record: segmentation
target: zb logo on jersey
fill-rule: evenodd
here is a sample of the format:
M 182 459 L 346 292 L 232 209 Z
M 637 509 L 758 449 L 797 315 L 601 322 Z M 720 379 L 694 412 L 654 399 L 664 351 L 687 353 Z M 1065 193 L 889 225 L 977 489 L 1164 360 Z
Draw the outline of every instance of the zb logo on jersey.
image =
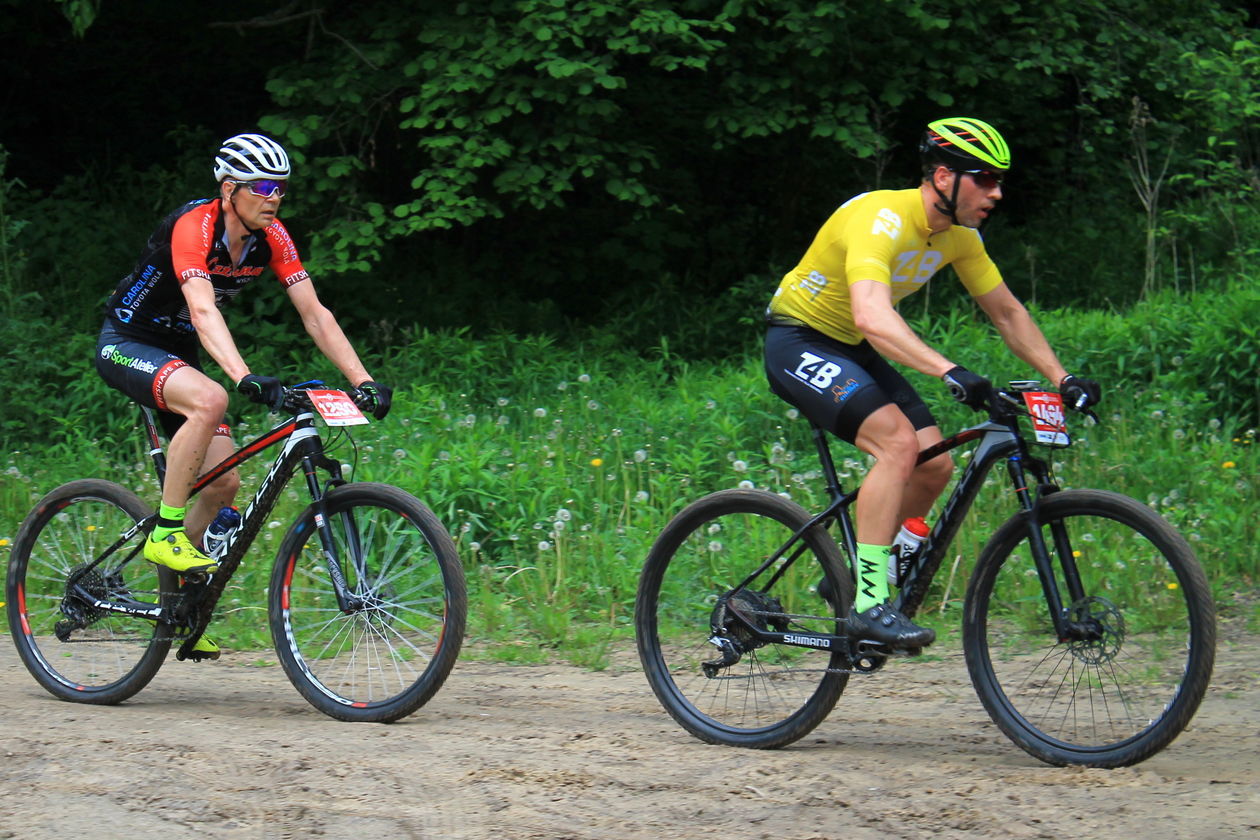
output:
M 843 372 L 840 365 L 808 352 L 801 352 L 801 362 L 791 374 L 821 393 L 828 391 L 833 394 L 836 402 L 841 402 L 848 398 L 859 385 L 854 379 L 848 378 L 840 383 L 836 383 L 836 379 Z

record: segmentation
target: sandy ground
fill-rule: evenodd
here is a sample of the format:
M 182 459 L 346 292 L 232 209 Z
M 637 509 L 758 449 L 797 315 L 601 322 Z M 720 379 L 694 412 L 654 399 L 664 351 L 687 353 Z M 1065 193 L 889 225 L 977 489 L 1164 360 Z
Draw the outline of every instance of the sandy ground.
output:
M 5 712 L 0 737 L 0 838 L 335 838 L 678 839 L 697 837 L 791 840 L 826 838 L 1215 838 L 1260 836 L 1260 638 L 1221 646 L 1213 686 L 1191 727 L 1165 751 L 1135 768 L 1110 771 L 1047 767 L 1016 748 L 990 723 L 971 688 L 961 656 L 947 653 L 939 662 L 897 661 L 875 676 L 854 678 L 836 710 L 813 735 L 784 751 L 760 752 L 704 745 L 674 725 L 653 697 L 630 651 L 619 652 L 614 668 L 596 673 L 565 666 L 515 666 L 462 660 L 432 703 L 393 726 L 333 722 L 305 704 L 278 666 L 255 666 L 259 653 L 228 652 L 217 664 L 168 662 L 148 689 L 118 708 L 75 705 L 53 700 L 24 671 L 8 637 L 0 638 L 0 701 Z

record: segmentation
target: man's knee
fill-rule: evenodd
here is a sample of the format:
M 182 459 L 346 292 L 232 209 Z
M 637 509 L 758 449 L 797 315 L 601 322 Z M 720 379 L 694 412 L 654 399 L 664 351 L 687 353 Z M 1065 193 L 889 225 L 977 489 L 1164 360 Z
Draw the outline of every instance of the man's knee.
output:
M 224 474 L 208 485 L 204 492 L 217 499 L 234 499 L 241 485 L 240 473 L 234 469 Z
M 954 464 L 952 458 L 949 454 L 945 453 L 921 464 L 916 469 L 916 477 L 925 482 L 939 489 L 943 489 L 953 476 Z

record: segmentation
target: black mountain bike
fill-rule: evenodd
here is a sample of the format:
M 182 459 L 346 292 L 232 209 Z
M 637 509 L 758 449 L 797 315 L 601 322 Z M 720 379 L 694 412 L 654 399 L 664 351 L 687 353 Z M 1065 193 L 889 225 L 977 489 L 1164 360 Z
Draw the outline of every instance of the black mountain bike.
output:
M 962 629 L 966 663 L 979 698 L 998 727 L 1020 747 L 1048 764 L 1117 767 L 1141 762 L 1168 745 L 1191 720 L 1208 686 L 1215 654 L 1215 613 L 1210 588 L 1190 546 L 1169 524 L 1145 505 L 1112 491 L 1060 488 L 1048 461 L 1033 454 L 1033 444 L 1069 446 L 1059 395 L 1039 393 L 1035 382 L 1018 382 L 993 395 L 987 422 L 967 429 L 920 453 L 921 462 L 974 440 L 976 446 L 929 536 L 900 582 L 894 604 L 909 617 L 919 609 L 952 540 L 993 465 L 1004 461 L 1018 508 L 981 549 L 966 591 Z M 793 742 L 813 730 L 836 705 L 850 675 L 876 673 L 894 652 L 846 636 L 840 619 L 848 614 L 854 591 L 855 535 L 849 509 L 858 492 L 842 492 L 824 431 L 813 429 L 832 503 L 816 516 L 773 492 L 727 489 L 696 500 L 671 520 L 653 545 L 642 572 L 636 603 L 636 635 L 641 662 L 657 698 L 684 729 L 705 742 L 774 749 Z M 835 594 L 833 604 L 818 594 L 820 575 Z
M 22 523 L 11 552 L 6 588 L 9 625 L 21 659 L 38 682 L 57 698 L 77 702 L 114 705 L 136 694 L 156 675 L 173 643 L 179 643 L 177 659 L 188 658 L 211 618 L 216 604 L 290 478 L 300 470 L 312 500 L 290 527 L 279 548 L 267 590 L 269 623 L 279 660 L 293 685 L 317 709 L 335 718 L 350 721 L 393 721 L 412 713 L 436 694 L 454 665 L 462 642 L 467 607 L 464 577 L 454 543 L 435 515 L 411 494 L 386 484 L 345 482 L 340 462 L 328 456 L 314 420 L 313 398 L 340 393 L 319 391 L 317 382 L 287 390 L 283 410 L 292 416 L 208 471 L 195 485 L 194 493 L 249 458 L 274 445 L 284 444 L 229 540 L 216 574 L 184 577 L 142 559 L 142 545 L 157 519 L 150 506 L 117 482 L 93 479 L 72 481 L 48 493 Z M 159 481 L 165 477 L 165 462 L 152 411 L 141 410 Z

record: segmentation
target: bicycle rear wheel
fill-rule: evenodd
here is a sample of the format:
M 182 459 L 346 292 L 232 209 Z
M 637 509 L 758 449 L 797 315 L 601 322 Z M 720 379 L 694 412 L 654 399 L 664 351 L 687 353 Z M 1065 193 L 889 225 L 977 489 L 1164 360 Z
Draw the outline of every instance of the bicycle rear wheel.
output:
M 356 483 L 334 489 L 323 499 L 324 532 L 330 539 L 336 569 L 331 575 L 314 504 L 306 509 L 286 535 L 273 570 L 269 592 L 269 617 L 274 642 L 283 668 L 298 691 L 319 710 L 342 721 L 391 722 L 414 712 L 437 692 L 454 665 L 462 642 L 467 606 L 464 577 L 454 543 L 434 514 L 411 494 L 384 484 Z M 339 603 L 334 575 L 343 578 L 351 603 Z
M 1135 500 L 1112 492 L 1078 489 L 1058 492 L 1040 501 L 1036 512 L 1073 631 L 1068 639 L 1057 638 L 1029 546 L 1029 521 L 1021 514 L 1004 523 L 985 546 L 968 587 L 963 626 L 966 660 L 975 687 L 992 720 L 1020 747 L 1048 764 L 1117 767 L 1139 763 L 1168 745 L 1190 721 L 1206 691 L 1215 658 L 1215 616 L 1210 587 L 1188 543 L 1158 515 Z M 1068 581 L 1075 575 L 1082 586 L 1072 595 Z
M 146 535 L 135 525 L 152 512 L 135 494 L 118 484 L 101 480 L 79 480 L 58 487 L 41 500 L 20 527 L 10 556 L 6 586 L 7 615 L 12 636 L 22 661 L 41 686 L 60 699 L 91 704 L 116 704 L 129 698 L 146 686 L 158 671 L 170 647 L 173 628 L 163 623 L 105 610 L 92 601 L 132 601 L 160 606 L 162 591 L 173 591 L 177 583 L 174 574 L 145 561 L 140 553 Z
M 799 505 L 763 491 L 727 490 L 706 496 L 685 508 L 664 528 L 645 561 L 636 601 L 636 638 L 640 658 L 652 689 L 669 714 L 687 731 L 705 742 L 755 748 L 776 748 L 791 743 L 813 730 L 833 708 L 847 683 L 844 656 L 834 651 L 761 643 L 724 606 L 730 605 L 765 629 L 834 634 L 840 632 L 838 617 L 847 614 L 854 587 L 833 538 L 821 527 L 810 528 L 787 556 L 796 561 L 776 564 L 739 591 L 731 591 L 785 545 L 811 518 Z M 735 644 L 740 654 L 737 663 L 712 666 L 723 658 L 716 642 Z M 817 594 L 816 585 L 823 576 L 839 596 L 834 607 Z

